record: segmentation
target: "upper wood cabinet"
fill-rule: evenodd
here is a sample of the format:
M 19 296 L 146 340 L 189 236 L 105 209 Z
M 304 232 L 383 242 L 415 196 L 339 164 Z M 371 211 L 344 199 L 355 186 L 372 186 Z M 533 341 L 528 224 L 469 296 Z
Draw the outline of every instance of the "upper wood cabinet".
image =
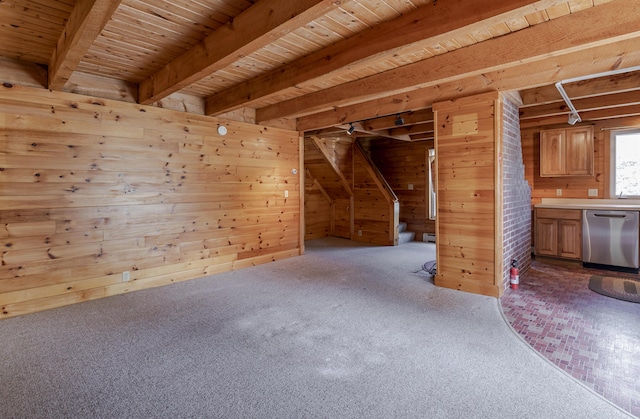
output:
M 594 133 L 593 126 L 582 126 L 570 128 L 549 130 L 544 130 L 540 132 L 540 176 L 545 177 L 568 176 L 592 176 L 594 165 Z

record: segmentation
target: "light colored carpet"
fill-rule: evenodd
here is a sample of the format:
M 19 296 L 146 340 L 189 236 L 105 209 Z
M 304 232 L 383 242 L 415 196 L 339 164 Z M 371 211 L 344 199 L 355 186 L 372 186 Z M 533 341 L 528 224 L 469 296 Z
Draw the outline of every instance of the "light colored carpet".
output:
M 501 418 L 623 418 L 630 417 L 573 380 L 532 351 L 504 322 L 496 299 L 435 287 L 424 272 L 418 272 L 424 262 L 435 258 L 435 245 L 415 242 L 395 248 L 364 246 L 340 239 L 326 239 L 308 242 L 306 255 L 253 268 L 38 313 L 0 322 L 0 417 L 114 417 L 327 418 Z

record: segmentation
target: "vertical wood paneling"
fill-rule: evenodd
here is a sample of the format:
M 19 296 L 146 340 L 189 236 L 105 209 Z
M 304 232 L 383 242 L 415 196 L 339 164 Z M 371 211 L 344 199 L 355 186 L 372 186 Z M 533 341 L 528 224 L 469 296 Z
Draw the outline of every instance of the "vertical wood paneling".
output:
M 332 221 L 331 212 L 332 204 L 330 199 L 318 184 L 314 183 L 310 177 L 306 177 L 305 182 L 304 209 L 305 215 L 305 240 L 311 240 L 331 236 L 332 232 Z
M 300 179 L 290 171 L 299 166 L 299 139 L 296 132 L 221 120 L 167 110 L 32 88 L 0 87 L 0 240 L 2 244 L 2 265 L 0 269 L 0 318 L 13 316 L 110 295 L 166 284 L 297 255 L 300 251 Z M 228 126 L 229 134 L 224 137 L 217 136 L 216 127 L 222 123 Z M 122 271 L 131 271 L 131 282 L 122 282 Z
M 394 226 L 393 224 L 394 218 L 393 204 L 389 202 L 383 191 L 378 186 L 375 180 L 367 169 L 369 164 L 360 153 L 353 153 L 354 165 L 354 235 L 353 240 L 358 241 L 381 245 L 394 245 L 393 232 Z
M 501 272 L 496 272 L 496 232 L 501 230 L 496 227 L 497 213 L 496 205 L 497 187 L 496 183 L 497 165 L 496 152 L 497 142 L 496 106 L 497 92 L 434 105 L 436 133 L 437 199 L 437 217 L 436 224 L 438 272 L 435 281 L 436 285 L 487 295 L 499 296 L 501 292 Z
M 379 169 L 399 199 L 400 205 L 400 221 L 408 224 L 408 230 L 415 232 L 420 238 L 425 233 L 435 233 L 435 221 L 428 219 L 428 188 L 427 179 L 428 175 L 427 160 L 427 149 L 433 147 L 433 140 L 410 143 L 406 142 L 387 140 L 376 140 L 368 143 L 367 148 L 370 152 L 372 160 Z M 410 184 L 414 189 L 408 189 Z
M 394 245 L 396 241 L 395 229 L 397 222 L 394 203 L 390 201 L 386 191 L 380 185 L 368 160 L 354 149 L 354 145 L 351 139 L 333 138 L 315 139 L 307 138 L 305 142 L 305 168 L 325 192 L 332 204 L 329 209 L 329 223 L 332 236 L 381 245 Z M 308 231 L 307 239 L 314 237 L 327 228 L 327 214 L 319 212 L 327 209 L 314 193 L 314 188 L 308 183 L 309 194 L 306 198 L 309 211 L 306 211 L 305 224 Z
M 308 240 L 321 237 L 328 228 L 328 235 L 351 239 L 351 230 L 350 225 L 351 213 L 350 194 L 352 187 L 350 179 L 352 178 L 350 144 L 337 140 L 324 139 L 315 141 L 308 137 L 304 142 L 305 151 L 304 156 L 305 170 L 309 173 L 308 180 L 315 180 L 316 185 L 309 189 L 310 195 L 305 200 L 305 205 L 308 209 L 305 216 L 305 228 L 307 232 L 304 237 Z M 326 195 L 326 200 L 330 200 L 331 204 L 327 206 L 316 192 L 320 192 L 320 187 Z M 348 192 L 345 187 L 349 188 Z

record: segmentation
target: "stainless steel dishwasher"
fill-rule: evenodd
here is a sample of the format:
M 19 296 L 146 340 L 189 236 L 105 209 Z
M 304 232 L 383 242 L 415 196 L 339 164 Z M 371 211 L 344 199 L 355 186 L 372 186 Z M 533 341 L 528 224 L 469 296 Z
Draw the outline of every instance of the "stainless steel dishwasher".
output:
M 590 265 L 594 266 L 603 265 L 610 267 L 637 272 L 640 266 L 639 259 L 639 244 L 640 230 L 639 226 L 640 212 L 636 211 L 604 210 L 583 210 L 583 264 L 586 266 Z

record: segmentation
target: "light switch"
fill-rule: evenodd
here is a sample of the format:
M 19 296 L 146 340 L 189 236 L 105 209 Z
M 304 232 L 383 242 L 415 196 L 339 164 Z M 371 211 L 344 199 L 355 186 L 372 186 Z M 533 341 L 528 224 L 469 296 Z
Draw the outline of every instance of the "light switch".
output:
M 285 190 L 284 193 L 284 197 L 287 198 L 288 198 L 289 195 L 288 190 Z
M 408 188 L 409 190 L 413 190 L 414 189 L 414 185 L 410 183 L 409 185 L 408 183 Z

